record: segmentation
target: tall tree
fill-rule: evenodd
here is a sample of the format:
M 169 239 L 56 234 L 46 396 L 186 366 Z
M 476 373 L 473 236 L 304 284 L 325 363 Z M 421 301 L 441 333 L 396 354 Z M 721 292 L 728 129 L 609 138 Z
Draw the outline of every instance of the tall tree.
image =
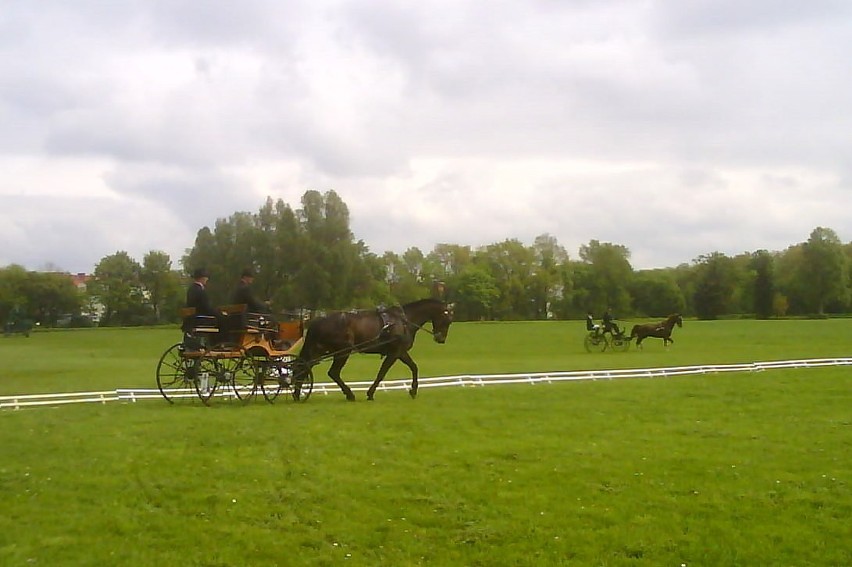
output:
M 708 255 L 703 255 L 696 260 L 697 278 L 694 298 L 696 313 L 700 319 L 716 319 L 720 315 L 728 312 L 731 298 L 735 288 L 736 276 L 732 259 L 719 252 L 714 252 Z
M 581 246 L 579 253 L 580 259 L 590 267 L 591 284 L 589 309 L 601 311 L 611 306 L 616 313 L 627 313 L 630 309 L 630 295 L 628 290 L 634 272 L 629 262 L 630 252 L 625 246 L 591 240 L 589 244 Z
M 509 239 L 500 243 L 489 245 L 478 250 L 475 257 L 475 264 L 484 267 L 491 275 L 500 294 L 493 306 L 493 316 L 500 320 L 533 318 L 535 310 L 529 290 L 535 263 L 534 252 L 516 239 Z
M 94 282 L 89 286 L 90 293 L 104 306 L 104 313 L 101 319 L 101 325 L 120 325 L 137 324 L 144 321 L 146 312 L 144 296 L 140 278 L 141 266 L 124 251 L 119 251 L 114 254 L 103 258 L 96 267 L 94 273 Z
M 1 269 L 0 270 L 0 320 L 5 321 L 14 308 L 17 312 L 23 315 L 27 315 L 27 318 L 33 318 L 32 308 L 35 306 L 31 302 L 27 292 L 29 281 L 29 276 L 27 270 L 22 266 L 13 264 Z
M 842 245 L 836 233 L 830 228 L 817 227 L 812 231 L 808 240 L 803 246 L 803 259 L 802 270 L 798 277 L 807 281 L 807 286 L 803 286 L 809 306 L 815 310 L 817 314 L 823 315 L 827 304 L 834 301 L 845 304 L 848 293 L 847 285 L 848 281 L 846 258 Z
M 79 315 L 82 302 L 81 296 L 67 273 L 44 273 L 30 272 L 28 291 L 30 297 L 30 304 L 36 306 L 34 312 L 35 320 L 52 327 L 62 315 Z
M 634 277 L 630 290 L 633 300 L 634 309 L 639 314 L 651 317 L 664 317 L 674 313 L 683 313 L 686 305 L 683 295 L 671 270 L 646 270 L 637 272 Z
M 531 300 L 534 310 L 534 317 L 538 319 L 544 319 L 552 316 L 554 305 L 562 298 L 563 284 L 561 276 L 561 268 L 568 260 L 568 255 L 566 251 L 553 236 L 545 233 L 535 238 L 532 248 L 536 264 L 531 275 L 530 288 Z
M 453 291 L 453 296 L 455 300 L 455 317 L 459 320 L 477 320 L 489 318 L 492 306 L 499 296 L 499 291 L 493 277 L 483 266 L 469 265 L 456 279 L 456 285 Z
M 162 251 L 150 251 L 144 256 L 140 274 L 140 281 L 145 290 L 147 301 L 151 308 L 156 322 L 177 320 L 177 308 L 183 303 L 183 297 L 180 274 L 172 270 L 172 262 L 170 256 Z
M 754 284 L 754 307 L 755 316 L 759 319 L 766 319 L 772 316 L 774 309 L 775 287 L 773 266 L 774 262 L 772 255 L 767 250 L 759 250 L 752 255 L 752 266 L 755 273 Z

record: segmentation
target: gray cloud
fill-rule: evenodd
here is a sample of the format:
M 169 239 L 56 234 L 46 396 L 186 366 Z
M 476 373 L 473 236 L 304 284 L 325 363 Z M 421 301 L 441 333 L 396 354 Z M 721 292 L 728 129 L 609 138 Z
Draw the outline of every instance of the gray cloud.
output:
M 0 25 L 0 220 L 14 253 L 0 260 L 37 265 L 108 255 L 132 232 L 139 250 L 161 246 L 166 223 L 187 240 L 165 245 L 177 254 L 191 245 L 196 230 L 238 210 L 256 211 L 268 193 L 294 204 L 307 188 L 336 189 L 351 208 L 354 233 L 377 252 L 417 246 L 427 251 L 437 242 L 479 245 L 513 237 L 528 241 L 546 231 L 572 252 L 593 237 L 628 245 L 637 266 L 677 265 L 707 252 L 783 247 L 805 239 L 813 226 L 849 227 L 851 114 L 847 54 L 852 48 L 852 8 L 845 2 L 633 2 L 621 1 L 449 2 L 404 5 L 386 0 L 199 2 L 193 0 L 114 3 L 48 1 L 5 5 Z M 47 222 L 58 237 L 47 245 L 33 235 Z M 90 177 L 62 177 L 70 162 Z M 374 220 L 377 207 L 395 212 L 380 223 Z M 79 232 L 93 252 L 81 253 L 75 242 Z M 131 210 L 152 216 L 142 221 Z

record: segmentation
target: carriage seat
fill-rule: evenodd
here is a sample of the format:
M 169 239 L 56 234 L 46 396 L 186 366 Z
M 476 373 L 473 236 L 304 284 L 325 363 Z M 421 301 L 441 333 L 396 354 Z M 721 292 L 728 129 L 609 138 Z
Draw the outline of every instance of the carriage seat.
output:
M 196 309 L 192 307 L 188 308 L 181 308 L 179 312 L 183 322 L 182 329 L 186 332 L 191 334 L 202 333 L 219 333 L 217 318 L 213 316 L 203 315 L 196 315 Z
M 247 305 L 243 304 L 231 304 L 219 308 L 226 314 L 227 330 L 234 333 L 242 333 L 257 334 L 266 333 L 275 334 L 277 329 L 276 322 L 270 314 L 264 313 L 255 313 L 247 311 Z

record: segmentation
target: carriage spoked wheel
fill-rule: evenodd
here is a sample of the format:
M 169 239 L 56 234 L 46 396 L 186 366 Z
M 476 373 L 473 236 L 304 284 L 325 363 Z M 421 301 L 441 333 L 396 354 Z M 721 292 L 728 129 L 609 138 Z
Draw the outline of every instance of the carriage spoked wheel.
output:
M 224 369 L 219 363 L 217 359 L 205 356 L 190 359 L 187 370 L 189 378 L 193 384 L 198 397 L 205 405 L 209 405 L 210 401 L 215 395 L 221 384 L 223 383 L 225 374 Z
M 230 375 L 230 385 L 235 396 L 242 402 L 247 402 L 254 398 L 257 393 L 258 387 L 258 366 L 257 357 L 253 356 L 249 353 L 244 352 L 239 358 L 227 358 L 222 360 L 227 364 Z
M 157 386 L 164 399 L 172 404 L 183 401 L 193 401 L 197 395 L 190 368 L 196 359 L 185 356 L 185 349 L 182 343 L 178 343 L 165 350 L 158 363 L 156 373 Z
M 584 346 L 587 352 L 602 352 L 607 348 L 608 344 L 606 336 L 602 334 L 594 332 L 589 332 L 584 339 Z
M 267 402 L 272 403 L 276 400 L 280 393 L 290 387 L 290 377 L 289 368 L 282 365 L 282 361 L 277 358 L 266 357 L 265 359 L 258 359 L 259 364 L 258 373 L 258 382 L 262 393 Z
M 624 334 L 613 336 L 610 345 L 613 350 L 623 352 L 629 350 L 631 340 L 625 335 Z
M 290 379 L 291 383 L 291 395 L 295 401 L 300 402 L 306 401 L 312 393 L 314 382 L 311 365 L 307 361 L 296 359 L 290 365 L 291 375 Z
M 220 390 L 227 390 L 239 399 L 246 395 L 246 387 L 250 388 L 253 380 L 253 372 L 250 366 L 248 368 L 248 376 L 245 375 L 246 371 L 244 364 L 243 358 L 239 356 L 232 357 L 218 357 L 217 362 L 219 369 L 217 376 L 218 384 Z

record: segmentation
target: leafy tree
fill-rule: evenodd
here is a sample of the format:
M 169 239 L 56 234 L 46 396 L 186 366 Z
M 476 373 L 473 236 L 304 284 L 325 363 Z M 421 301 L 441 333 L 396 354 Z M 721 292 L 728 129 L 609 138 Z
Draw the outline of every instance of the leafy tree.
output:
M 462 273 L 458 275 L 453 293 L 453 297 L 455 301 L 455 316 L 457 320 L 478 320 L 488 318 L 492 307 L 499 295 L 499 291 L 493 277 L 483 266 L 469 265 Z
M 429 296 L 429 289 L 428 282 L 425 282 L 423 270 L 425 258 L 419 248 L 413 247 L 405 251 L 402 256 L 387 251 L 383 258 L 387 271 L 389 289 L 395 303 L 405 303 Z
M 798 276 L 803 282 L 807 280 L 807 285 L 801 285 L 806 293 L 806 299 L 809 306 L 815 310 L 817 314 L 823 315 L 827 304 L 833 302 L 845 303 L 848 295 L 848 276 L 846 258 L 842 245 L 837 235 L 832 229 L 817 227 L 812 231 L 808 240 L 803 247 L 803 262 Z
M 664 317 L 674 313 L 683 313 L 685 306 L 685 301 L 682 293 L 671 270 L 649 270 L 636 272 L 630 288 L 635 311 L 640 314 L 653 317 Z
M 774 261 L 772 255 L 768 252 L 764 250 L 756 251 L 752 256 L 752 266 L 755 272 L 754 287 L 754 310 L 755 314 L 758 319 L 767 319 L 772 315 L 774 310 L 773 306 L 775 294 L 774 272 L 773 265 Z
M 146 313 L 152 313 L 147 307 L 141 283 L 141 266 L 124 251 L 120 251 L 103 258 L 96 267 L 94 273 L 94 280 L 90 286 L 90 293 L 104 306 L 104 313 L 101 321 L 101 325 L 120 325 L 137 324 L 145 322 Z
M 694 297 L 696 312 L 700 319 L 716 319 L 721 315 L 729 312 L 729 308 L 736 281 L 736 276 L 732 259 L 719 252 L 715 252 L 699 257 L 697 261 L 697 279 Z
M 488 271 L 493 278 L 499 294 L 493 305 L 492 314 L 498 320 L 533 318 L 534 313 L 533 299 L 528 292 L 535 264 L 534 252 L 516 239 L 509 239 L 497 244 L 489 245 L 478 250 L 475 257 L 474 263 Z
M 590 267 L 589 310 L 602 311 L 611 306 L 616 313 L 627 313 L 630 308 L 630 295 L 628 290 L 633 273 L 629 260 L 630 252 L 625 246 L 608 243 L 602 243 L 593 239 L 588 245 L 581 246 L 579 253 L 580 259 Z
M 164 320 L 173 321 L 177 320 L 177 311 L 183 302 L 183 295 L 180 274 L 172 270 L 172 263 L 168 254 L 161 251 L 150 251 L 144 256 L 140 274 L 140 281 L 145 290 L 147 301 L 151 308 L 156 322 L 160 322 Z
M 62 314 L 79 315 L 82 302 L 81 296 L 68 274 L 64 273 L 46 273 L 30 272 L 29 277 L 27 294 L 29 295 L 30 311 L 33 315 L 35 320 L 46 326 L 54 326 Z
M 786 312 L 792 315 L 800 315 L 808 312 L 807 290 L 808 282 L 806 277 L 801 277 L 804 272 L 804 244 L 800 243 L 789 247 L 776 258 L 776 287 L 779 293 L 786 298 Z
M 4 268 L 0 269 L 0 320 L 5 321 L 13 309 L 16 309 L 29 318 L 33 317 L 31 302 L 27 292 L 29 277 L 27 270 L 22 266 L 13 264 Z
M 568 260 L 568 254 L 555 237 L 545 233 L 536 237 L 532 247 L 532 251 L 537 265 L 534 265 L 529 288 L 530 299 L 534 309 L 534 316 L 538 319 L 548 318 L 552 313 L 552 309 L 562 296 L 563 284 L 561 268 Z

